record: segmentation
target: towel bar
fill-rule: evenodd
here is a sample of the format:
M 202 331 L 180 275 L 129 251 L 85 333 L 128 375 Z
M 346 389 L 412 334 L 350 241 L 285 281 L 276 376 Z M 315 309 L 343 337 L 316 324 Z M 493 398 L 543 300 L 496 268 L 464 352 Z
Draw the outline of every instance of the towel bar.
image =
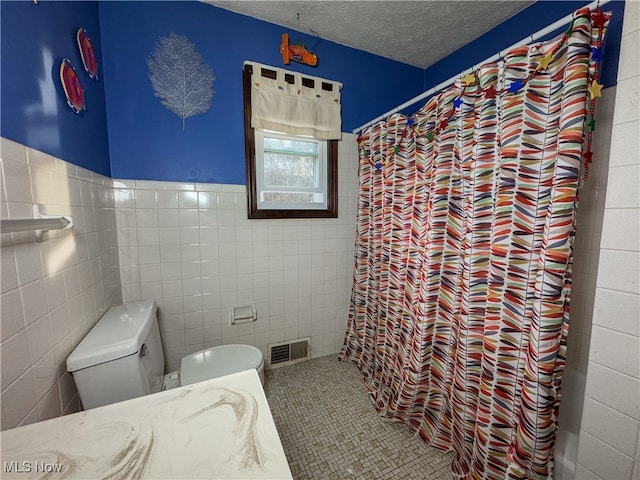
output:
M 30 231 L 34 230 L 39 231 L 49 230 L 68 229 L 73 228 L 74 224 L 72 216 L 54 216 L 46 215 L 41 213 L 38 205 L 33 205 L 33 211 L 34 217 L 23 219 L 4 219 L 0 220 L 0 233 L 10 233 Z

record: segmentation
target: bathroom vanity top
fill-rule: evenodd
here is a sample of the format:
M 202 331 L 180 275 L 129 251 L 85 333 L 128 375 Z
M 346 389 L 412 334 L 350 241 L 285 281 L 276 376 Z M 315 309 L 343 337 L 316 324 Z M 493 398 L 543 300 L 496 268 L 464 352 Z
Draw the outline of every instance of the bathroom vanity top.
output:
M 1 478 L 73 478 L 82 479 L 105 478 L 190 479 L 200 478 L 285 479 L 292 478 L 278 434 L 257 373 L 254 369 L 222 377 L 5 431 L 1 433 L 2 465 Z

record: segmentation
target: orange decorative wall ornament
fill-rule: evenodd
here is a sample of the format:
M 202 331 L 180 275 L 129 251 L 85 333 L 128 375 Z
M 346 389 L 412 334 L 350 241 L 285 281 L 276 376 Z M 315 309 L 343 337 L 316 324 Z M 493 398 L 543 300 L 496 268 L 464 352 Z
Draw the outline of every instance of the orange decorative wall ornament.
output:
M 283 62 L 287 66 L 291 60 L 311 66 L 316 66 L 318 61 L 316 54 L 307 50 L 302 44 L 289 44 L 289 38 L 287 32 L 282 35 L 282 40 L 280 48 L 280 52 L 282 56 Z

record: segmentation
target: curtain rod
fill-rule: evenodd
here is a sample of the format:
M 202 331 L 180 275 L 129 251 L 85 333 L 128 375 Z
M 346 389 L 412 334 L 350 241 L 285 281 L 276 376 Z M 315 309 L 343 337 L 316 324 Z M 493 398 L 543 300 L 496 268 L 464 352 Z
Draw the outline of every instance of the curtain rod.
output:
M 573 19 L 573 13 L 564 17 L 523 39 L 507 48 L 502 50 L 490 57 L 478 63 L 471 68 L 453 76 L 447 80 L 405 102 L 357 128 L 351 132 L 355 134 L 371 125 L 392 115 L 428 97 L 429 97 L 453 84 L 457 79 L 465 76 L 466 74 L 471 73 L 481 66 L 499 59 L 503 57 L 503 53 L 535 41 L 556 30 L 568 23 Z M 581 8 L 587 7 L 592 10 L 597 7 L 608 3 L 613 0 L 595 0 Z

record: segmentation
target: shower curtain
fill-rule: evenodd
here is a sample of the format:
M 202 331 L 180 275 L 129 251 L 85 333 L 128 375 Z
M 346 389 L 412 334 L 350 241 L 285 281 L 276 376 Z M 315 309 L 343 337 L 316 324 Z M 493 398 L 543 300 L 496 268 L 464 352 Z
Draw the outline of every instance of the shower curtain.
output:
M 359 198 L 353 287 L 348 326 L 340 359 L 357 362 L 376 408 L 382 416 L 404 422 L 431 445 L 454 452 L 452 468 L 454 478 L 545 478 L 552 474 L 552 457 L 568 328 L 574 222 L 581 165 L 590 154 L 586 150 L 590 109 L 589 91 L 597 90 L 598 58 L 608 16 L 582 8 L 563 36 L 550 41 L 514 48 L 498 62 L 487 64 L 431 99 L 411 118 L 396 114 L 359 134 Z

